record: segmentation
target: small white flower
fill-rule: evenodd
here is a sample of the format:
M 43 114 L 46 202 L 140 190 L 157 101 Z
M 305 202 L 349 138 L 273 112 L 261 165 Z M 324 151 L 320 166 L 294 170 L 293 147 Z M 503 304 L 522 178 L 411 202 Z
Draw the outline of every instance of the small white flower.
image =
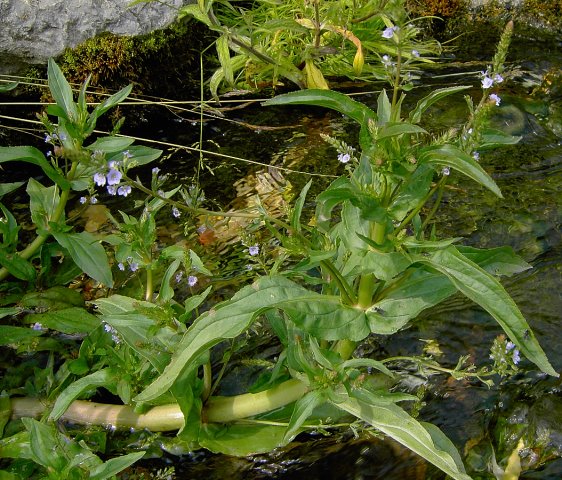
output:
M 479 162 L 480 156 L 479 152 L 475 151 L 472 155 L 475 160 Z
M 152 175 L 158 175 L 159 171 L 160 173 L 160 169 L 159 167 L 156 167 L 152 168 Z
M 98 203 L 98 199 L 94 196 L 93 195 L 90 199 L 90 203 L 93 205 Z
M 394 64 L 393 63 L 388 55 L 383 55 L 382 58 L 382 62 L 385 67 L 390 67 Z
M 189 276 L 188 277 L 187 282 L 190 287 L 192 287 L 196 285 L 198 281 L 198 278 L 195 276 L 191 275 Z
M 133 155 L 127 150 L 123 152 L 123 158 L 126 159 L 132 158 Z
M 180 271 L 176 273 L 175 278 L 176 283 L 180 283 L 182 279 L 183 275 L 183 271 Z
M 87 198 L 83 196 L 81 197 L 80 197 L 79 201 L 81 204 L 85 204 L 87 202 Z
M 416 50 L 414 48 L 411 53 L 413 57 L 418 58 L 420 57 L 420 53 Z
M 179 210 L 176 206 L 173 206 L 172 209 L 172 214 L 175 218 L 179 218 L 181 216 L 181 212 Z
M 136 262 L 132 262 L 129 264 L 129 268 L 131 272 L 134 272 L 138 270 L 139 266 L 140 265 Z
M 442 173 L 445 177 L 446 176 L 450 175 L 450 171 L 449 167 L 445 167 L 442 169 Z
M 253 245 L 248 248 L 248 252 L 250 256 L 255 256 L 259 254 L 259 246 L 257 245 Z
M 123 263 L 119 262 L 118 265 L 119 270 L 124 271 L 125 269 L 125 267 Z

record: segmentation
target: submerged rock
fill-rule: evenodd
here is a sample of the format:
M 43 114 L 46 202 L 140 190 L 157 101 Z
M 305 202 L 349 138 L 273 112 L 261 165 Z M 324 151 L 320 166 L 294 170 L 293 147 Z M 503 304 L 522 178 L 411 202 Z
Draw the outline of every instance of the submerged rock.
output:
M 2 29 L 0 29 L 0 73 L 5 74 L 14 73 L 29 65 L 46 63 L 47 59 L 61 54 L 65 48 L 74 46 L 103 32 L 109 32 L 121 35 L 136 35 L 145 33 L 167 26 L 176 19 L 178 8 L 194 0 L 169 0 L 165 2 L 155 2 L 143 3 L 130 7 L 131 0 L 0 0 L 0 16 L 2 20 Z

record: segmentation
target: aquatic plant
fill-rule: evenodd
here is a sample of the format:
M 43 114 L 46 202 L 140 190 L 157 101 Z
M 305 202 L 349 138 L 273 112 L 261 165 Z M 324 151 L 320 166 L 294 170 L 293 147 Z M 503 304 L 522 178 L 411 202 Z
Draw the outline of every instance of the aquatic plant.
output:
M 409 362 L 421 369 L 490 382 L 493 375 L 514 373 L 524 356 L 546 374 L 557 376 L 524 317 L 496 277 L 515 274 L 530 267 L 505 246 L 486 250 L 461 245 L 461 238 L 440 238 L 433 223 L 445 188 L 457 174 L 464 175 L 501 197 L 498 186 L 477 161 L 479 150 L 516 143 L 519 139 L 488 128 L 488 118 L 501 100 L 497 88 L 503 81 L 503 67 L 512 27 L 506 28 L 492 63 L 482 74 L 482 97 L 476 105 L 467 96 L 470 118 L 461 129 L 431 134 L 421 124 L 424 114 L 433 104 L 467 89 L 463 85 L 433 90 L 406 114 L 401 110 L 410 81 L 401 69 L 420 54 L 411 50 L 409 27 L 398 18 L 384 24 L 377 34 L 393 53 L 381 58 L 382 70 L 392 89 L 379 94 L 376 111 L 337 92 L 314 88 L 282 95 L 265 102 L 265 106 L 312 105 L 333 109 L 359 122 L 359 146 L 326 136 L 347 171 L 316 198 L 314 215 L 305 221 L 308 183 L 297 198 L 288 219 L 277 218 L 259 205 L 252 211 L 216 212 L 205 209 L 199 188 L 166 190 L 158 167 L 153 168 L 149 187 L 131 176 L 130 170 L 156 160 L 162 152 L 135 144 L 131 138 L 114 135 L 90 139 L 98 118 L 129 95 L 129 86 L 89 111 L 85 101 L 86 81 L 75 103 L 72 90 L 54 61 L 49 62 L 49 87 L 56 102 L 42 118 L 52 150 L 47 156 L 33 147 L 1 147 L 0 162 L 25 161 L 40 166 L 53 185 L 48 187 L 31 178 L 27 184 L 31 215 L 38 236 L 20 251 L 16 217 L 1 203 L 0 279 L 16 278 L 23 282 L 4 282 L 0 315 L 13 321 L 0 326 L 1 343 L 21 352 L 48 352 L 48 358 L 23 385 L 14 373 L 3 379 L 0 452 L 6 474 L 14 478 L 109 478 L 144 455 L 141 451 L 102 462 L 106 437 L 85 434 L 72 437 L 56 427 L 62 421 L 102 425 L 117 429 L 177 430 L 176 452 L 201 448 L 237 455 L 268 451 L 288 443 L 302 431 L 350 426 L 354 431 L 380 432 L 398 441 L 456 479 L 468 480 L 461 458 L 451 441 L 435 426 L 415 419 L 404 405 L 419 398 L 396 390 L 396 363 Z M 454 369 L 444 367 L 431 357 L 365 358 L 355 354 L 358 344 L 372 335 L 389 336 L 413 323 L 420 313 L 459 292 L 481 306 L 504 330 L 506 337 L 496 342 L 492 350 L 497 366 L 477 368 L 462 358 Z M 174 300 L 178 282 L 196 289 L 202 275 L 212 275 L 199 255 L 182 244 L 156 248 L 156 216 L 163 212 L 181 218 L 196 214 L 221 217 L 238 216 L 254 219 L 252 228 L 265 227 L 279 243 L 274 255 L 268 252 L 269 245 L 246 241 L 247 256 L 258 261 L 269 254 L 272 260 L 260 264 L 264 273 L 223 302 L 204 306 L 212 289 L 192 290 L 182 303 Z M 281 348 L 276 358 L 255 362 L 262 368 L 260 378 L 241 395 L 216 396 L 231 357 L 244 347 L 246 334 L 260 325 L 274 334 Z M 80 205 L 96 203 L 99 188 L 122 198 L 137 192 L 145 194 L 138 217 L 121 211 L 119 220 L 110 215 L 114 231 L 98 236 L 76 231 L 65 210 L 73 192 L 80 192 Z M 101 285 L 87 308 L 81 294 L 65 285 L 82 273 L 114 291 L 105 292 Z M 104 389 L 122 404 L 94 403 L 94 392 Z M 140 291 L 133 295 L 125 283 L 132 278 L 142 282 Z M 23 184 L 1 184 L 3 196 Z M 79 336 L 79 347 L 69 345 L 68 335 Z M 219 345 L 231 345 L 215 359 Z

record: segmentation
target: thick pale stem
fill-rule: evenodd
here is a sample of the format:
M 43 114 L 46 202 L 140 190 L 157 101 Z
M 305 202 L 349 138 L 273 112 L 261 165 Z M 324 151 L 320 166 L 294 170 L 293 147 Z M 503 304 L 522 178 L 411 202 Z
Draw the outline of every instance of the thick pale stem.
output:
M 80 400 L 75 400 L 62 416 L 60 420 L 80 424 L 101 425 L 119 429 L 148 429 L 152 431 L 170 431 L 180 429 L 184 424 L 184 417 L 178 404 L 172 404 L 157 406 L 142 414 L 136 413 L 131 406 L 104 404 Z M 257 415 L 282 407 L 299 399 L 308 391 L 307 385 L 297 379 L 292 379 L 266 391 L 255 394 L 246 394 L 229 397 L 211 397 L 204 408 L 202 416 L 205 421 L 211 423 L 226 423 Z M 11 402 L 11 418 L 16 419 L 24 417 L 40 417 L 48 407 L 38 399 L 32 398 L 13 398 Z
M 148 301 L 152 301 L 153 293 L 153 273 L 149 266 L 150 268 L 146 269 L 146 281 L 145 296 L 145 300 Z

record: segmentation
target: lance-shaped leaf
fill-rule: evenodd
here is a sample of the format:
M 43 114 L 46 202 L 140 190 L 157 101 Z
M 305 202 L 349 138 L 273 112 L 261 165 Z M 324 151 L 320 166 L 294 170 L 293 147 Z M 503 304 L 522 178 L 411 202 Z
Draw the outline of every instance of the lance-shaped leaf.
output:
M 463 90 L 470 88 L 470 86 L 454 86 L 456 87 L 451 87 L 439 89 L 432 92 L 428 95 L 422 99 L 418 101 L 416 107 L 410 112 L 409 119 L 411 123 L 418 123 L 421 119 L 422 114 L 433 104 L 449 95 L 454 94 Z
M 17 146 L 15 147 L 0 147 L 0 163 L 11 161 L 21 161 L 31 163 L 39 166 L 48 177 L 62 188 L 66 189 L 70 188 L 70 184 L 64 176 L 49 163 L 41 151 L 34 147 L 28 146 Z
M 457 289 L 492 315 L 523 354 L 544 372 L 550 375 L 559 376 L 550 363 L 525 319 L 515 303 L 497 279 L 476 264 L 465 257 L 455 247 L 451 246 L 446 249 L 436 252 L 429 257 L 422 257 L 417 260 L 428 265 L 448 277 L 451 282 Z
M 72 90 L 65 78 L 61 70 L 51 57 L 48 62 L 48 83 L 50 91 L 58 106 L 63 109 L 67 119 L 74 122 L 78 120 L 78 112 L 77 107 L 73 100 L 73 95 Z
M 284 436 L 284 441 L 289 442 L 298 432 L 304 423 L 312 414 L 315 408 L 325 403 L 327 396 L 326 392 L 319 390 L 313 390 L 305 395 L 296 402 L 290 421 Z
M 484 170 L 474 158 L 456 147 L 452 145 L 441 145 L 428 147 L 421 150 L 419 156 L 420 163 L 424 163 L 446 167 L 457 170 L 490 190 L 499 197 L 503 199 L 500 189 L 494 181 Z
M 404 410 L 391 401 L 375 395 L 365 390 L 355 391 L 353 397 L 348 397 L 342 401 L 337 403 L 336 406 L 368 423 L 433 464 L 456 480 L 471 480 L 466 473 L 459 455 L 451 441 L 435 426 L 419 422 L 413 418 Z

